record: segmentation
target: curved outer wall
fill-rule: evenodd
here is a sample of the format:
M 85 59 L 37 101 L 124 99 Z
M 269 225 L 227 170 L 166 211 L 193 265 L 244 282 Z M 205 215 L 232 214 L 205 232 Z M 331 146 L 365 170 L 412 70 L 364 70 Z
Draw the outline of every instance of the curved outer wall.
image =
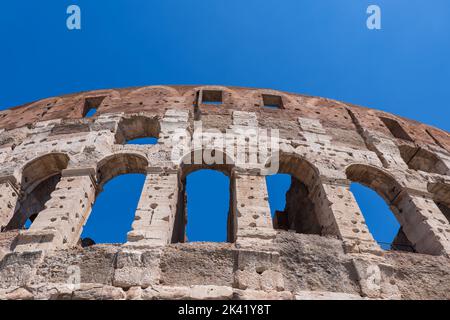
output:
M 155 86 L 127 89 L 94 91 L 46 99 L 0 112 L 0 299 L 133 299 L 210 298 L 235 299 L 258 298 L 280 299 L 329 298 L 375 299 L 450 298 L 450 134 L 442 130 L 380 111 L 360 107 L 328 99 L 285 93 L 272 90 L 214 86 Z M 297 178 L 300 187 L 288 192 L 286 212 L 271 218 L 265 179 L 259 172 L 269 161 L 252 167 L 233 164 L 212 166 L 230 176 L 232 190 L 227 243 L 190 243 L 184 241 L 184 176 L 196 169 L 210 167 L 205 164 L 191 165 L 182 157 L 174 162 L 172 156 L 176 132 L 193 132 L 195 121 L 201 121 L 203 129 L 215 129 L 237 135 L 240 129 L 278 129 L 280 146 L 279 169 Z M 82 248 L 79 239 L 96 197 L 106 182 L 117 175 L 137 172 L 147 175 L 134 221 L 125 244 L 104 244 Z M 361 183 L 378 192 L 390 206 L 402 227 L 397 239 L 407 243 L 411 250 L 383 251 L 373 239 L 349 187 L 352 181 Z M 155 135 L 159 138 L 157 145 L 125 145 L 126 140 Z M 28 230 L 21 229 L 25 221 L 33 215 L 34 222 Z M 94 107 L 98 112 L 91 118 L 85 118 L 86 111 Z M 308 204 L 303 211 L 298 211 L 300 201 Z M 272 104 L 279 108 L 266 108 L 263 104 Z M 205 102 L 221 100 L 219 105 Z M 309 228 L 300 229 L 301 222 Z

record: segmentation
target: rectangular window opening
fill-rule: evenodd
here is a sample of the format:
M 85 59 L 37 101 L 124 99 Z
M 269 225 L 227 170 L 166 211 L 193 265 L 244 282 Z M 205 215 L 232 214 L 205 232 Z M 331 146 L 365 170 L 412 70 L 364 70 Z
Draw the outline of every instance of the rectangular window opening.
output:
M 283 104 L 282 97 L 280 96 L 275 95 L 263 94 L 262 96 L 263 102 L 263 106 L 267 108 L 276 109 L 283 109 Z
M 389 130 L 394 137 L 400 139 L 413 142 L 413 140 L 409 135 L 397 121 L 393 119 L 382 117 L 380 117 L 380 119 L 385 125 Z
M 221 90 L 203 90 L 202 93 L 202 104 L 208 104 L 215 105 L 219 105 L 223 103 L 223 95 Z
M 93 116 L 97 111 L 101 104 L 105 98 L 105 96 L 102 96 L 98 97 L 91 97 L 85 98 L 85 101 L 82 116 L 84 118 L 89 118 Z

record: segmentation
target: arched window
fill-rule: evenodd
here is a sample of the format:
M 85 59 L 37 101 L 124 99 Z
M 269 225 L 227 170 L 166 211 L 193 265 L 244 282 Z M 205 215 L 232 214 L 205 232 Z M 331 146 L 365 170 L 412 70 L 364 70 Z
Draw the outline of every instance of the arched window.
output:
M 406 197 L 402 193 L 403 189 L 399 183 L 392 177 L 381 169 L 366 165 L 352 165 L 347 168 L 347 178 L 353 182 L 351 189 L 356 199 L 366 221 L 366 223 L 375 240 L 380 244 L 381 248 L 388 250 L 416 251 L 414 244 L 410 240 L 407 233 L 412 234 L 415 226 L 405 224 L 407 214 L 406 209 L 398 204 L 399 197 Z M 408 232 L 404 229 L 405 225 L 408 227 Z
M 352 183 L 350 189 L 354 195 L 363 215 L 369 230 L 372 234 L 373 238 L 377 241 L 381 248 L 388 250 L 394 249 L 398 250 L 411 251 L 413 250 L 411 243 L 407 239 L 402 230 L 400 224 L 391 210 L 384 200 L 373 190 L 358 183 Z
M 234 237 L 233 223 L 234 219 L 230 204 L 232 195 L 231 192 L 232 183 L 230 181 L 232 162 L 223 152 L 215 149 L 215 155 L 222 158 L 221 164 L 207 164 L 203 163 L 199 164 L 195 162 L 194 152 L 186 155 L 181 161 L 181 184 L 179 192 L 178 208 L 173 233 L 172 242 L 201 241 L 223 242 L 227 241 L 231 242 Z
M 93 208 L 84 226 L 81 237 L 81 246 L 87 246 L 97 243 L 122 243 L 126 242 L 128 230 L 130 231 L 142 190 L 145 178 L 146 169 L 148 165 L 147 161 L 142 155 L 125 153 L 110 156 L 103 160 L 98 165 L 98 169 L 97 176 L 99 184 L 99 193 L 96 198 Z
M 17 210 L 4 230 L 21 229 L 28 229 L 41 211 L 45 208 L 45 204 L 51 197 L 51 193 L 55 190 L 57 185 L 61 178 L 61 174 L 62 170 L 66 169 L 69 162 L 68 156 L 61 153 L 53 153 L 36 158 L 25 165 L 22 171 L 21 190 L 21 196 L 19 200 L 19 205 Z
M 156 144 L 158 140 L 160 129 L 160 125 L 158 119 L 154 117 L 136 116 L 132 116 L 128 118 L 123 118 L 119 123 L 115 138 L 117 144 Z
M 27 218 L 22 228 L 25 229 L 29 229 L 37 216 L 45 208 L 45 204 L 51 197 L 51 193 L 55 190 L 57 185 L 61 178 L 61 174 L 57 174 L 46 179 L 37 185 L 21 202 L 19 209 L 23 218 Z M 23 220 L 20 222 L 18 227 L 23 224 Z
M 426 172 L 439 174 L 443 175 L 447 175 L 450 171 L 446 164 L 435 154 L 427 150 L 420 147 L 412 147 L 408 145 L 399 146 L 400 153 L 403 159 L 410 169 L 416 170 L 420 170 Z
M 273 224 L 275 229 L 293 230 L 299 233 L 308 234 L 315 234 L 322 235 L 327 234 L 332 231 L 326 229 L 323 222 L 327 220 L 316 203 L 318 200 L 313 191 L 319 181 L 319 177 L 317 172 L 313 166 L 307 161 L 295 156 L 280 154 L 279 174 L 266 177 L 269 195 L 269 201 L 273 217 Z M 279 201 L 284 197 L 285 201 Z
M 127 239 L 127 232 L 131 230 L 131 225 L 134 219 L 136 209 L 138 204 L 145 178 L 145 174 L 123 174 L 108 181 L 104 186 L 102 191 L 97 197 L 88 220 L 84 227 L 81 237 L 83 246 L 96 243 L 125 243 Z
M 306 185 L 294 176 L 287 174 L 278 174 L 266 177 L 269 195 L 269 201 L 273 217 L 275 229 L 294 230 L 299 233 L 308 234 L 321 234 L 321 227 L 318 221 L 313 202 L 309 196 L 309 191 Z

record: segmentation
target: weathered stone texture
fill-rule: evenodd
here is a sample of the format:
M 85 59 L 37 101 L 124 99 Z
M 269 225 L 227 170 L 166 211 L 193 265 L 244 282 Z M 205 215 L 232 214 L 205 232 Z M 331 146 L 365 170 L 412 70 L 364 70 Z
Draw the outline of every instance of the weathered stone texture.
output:
M 0 299 L 385 299 L 450 299 L 450 133 L 384 112 L 327 99 L 269 90 L 216 86 L 154 86 L 150 87 L 92 91 L 45 99 L 0 112 Z M 82 248 L 80 237 L 96 197 L 108 181 L 120 174 L 145 173 L 146 179 L 132 226 L 125 244 L 100 244 Z M 219 170 L 230 178 L 230 205 L 226 243 L 189 243 L 186 237 L 186 175 L 203 168 Z M 350 189 L 351 182 L 360 183 L 376 191 L 389 205 L 401 226 L 392 251 L 382 250 L 371 234 L 363 215 Z M 276 165 L 279 173 L 291 174 L 292 184 L 286 195 L 286 208 L 271 216 L 265 177 L 272 165 Z M 248 159 L 257 142 L 265 143 L 274 152 L 274 141 L 280 154 L 259 154 L 255 162 L 241 163 L 240 158 Z M 130 145 L 127 141 L 150 136 L 159 139 L 156 145 Z M 199 144 L 191 135 L 201 125 L 203 130 Z M 91 108 L 98 111 L 92 118 L 84 117 Z M 279 133 L 279 137 L 269 137 L 263 129 Z M 228 135 L 224 142 L 217 137 L 225 131 Z M 224 163 L 209 163 L 211 159 L 221 159 Z M 238 153 L 235 149 L 243 145 L 246 151 Z M 27 230 L 23 227 L 28 219 L 32 224 Z
M 236 253 L 231 245 L 226 244 L 197 243 L 192 245 L 183 245 L 181 244 L 171 245 L 165 248 L 162 254 L 160 266 L 161 268 L 161 276 L 160 283 L 165 285 L 174 286 L 207 285 L 232 286 L 233 282 L 233 276 Z
M 280 248 L 280 259 L 282 272 L 286 285 L 286 289 L 293 292 L 300 291 L 321 291 L 338 292 L 352 294 L 359 294 L 360 290 L 351 257 L 345 255 L 342 242 L 336 239 L 312 235 L 305 235 L 289 232 L 282 232 L 278 234 L 276 241 Z

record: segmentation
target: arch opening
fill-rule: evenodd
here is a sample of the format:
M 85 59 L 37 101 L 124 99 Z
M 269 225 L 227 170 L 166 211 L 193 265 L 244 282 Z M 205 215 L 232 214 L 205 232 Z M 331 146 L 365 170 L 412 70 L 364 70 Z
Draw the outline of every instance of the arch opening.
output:
M 175 219 L 172 241 L 174 243 L 191 241 L 232 242 L 234 238 L 233 213 L 231 202 L 232 200 L 232 186 L 231 179 L 233 166 L 230 157 L 226 154 L 219 150 L 214 150 L 218 160 L 220 158 L 223 160 L 215 164 L 206 164 L 202 156 L 202 163 L 196 163 L 195 155 L 198 150 L 185 155 L 181 160 L 180 166 L 181 166 L 180 184 L 177 213 Z M 212 213 L 214 222 L 213 229 L 208 223 Z
M 139 154 L 129 153 L 119 153 L 107 157 L 98 163 L 97 168 L 97 178 L 100 188 L 110 180 L 119 175 L 134 173 L 138 173 L 145 174 L 147 170 L 148 164 L 147 159 L 143 156 Z
M 373 190 L 359 183 L 352 183 L 350 189 L 354 196 L 361 210 L 368 228 L 376 242 L 385 250 L 410 251 L 414 251 L 413 246 L 404 233 L 402 227 L 392 211 L 384 200 Z
M 80 242 L 82 247 L 105 243 L 125 243 L 127 240 L 127 234 L 131 229 L 132 224 L 141 194 L 145 179 L 145 174 L 134 173 L 118 175 L 105 183 L 101 191 L 97 196 L 90 215 L 85 224 L 81 235 Z
M 352 182 L 350 190 L 352 191 L 365 219 L 366 224 L 373 237 L 379 244 L 382 249 L 390 250 L 416 252 L 414 245 L 409 239 L 402 224 L 404 211 L 396 205 L 396 201 L 402 192 L 402 188 L 398 182 L 392 177 L 378 168 L 365 165 L 352 165 L 347 168 L 347 178 Z
M 315 210 L 315 206 L 312 200 L 309 196 L 309 191 L 307 186 L 295 177 L 289 174 L 278 174 L 266 177 L 266 181 L 269 195 L 269 202 L 271 209 L 273 220 L 273 225 L 275 229 L 288 230 L 293 230 L 298 233 L 307 234 L 321 234 L 322 229 L 317 217 Z
M 275 229 L 292 230 L 298 233 L 307 234 L 327 235 L 334 232 L 324 227 L 324 221 L 327 220 L 319 205 L 320 200 L 317 193 L 318 187 L 320 180 L 317 169 L 307 161 L 301 158 L 292 155 L 280 154 L 279 169 L 277 174 L 266 177 L 266 181 L 269 194 L 269 201 L 273 218 L 273 224 Z M 280 197 L 285 199 L 280 201 Z
M 97 165 L 97 176 L 98 192 L 92 209 L 84 224 L 81 234 L 80 242 L 82 246 L 87 246 L 99 243 L 125 243 L 127 232 L 131 230 L 131 226 L 142 191 L 148 166 L 148 162 L 146 158 L 138 154 L 128 153 L 120 153 L 111 155 L 100 161 Z
M 117 131 L 115 136 L 115 140 L 117 144 L 156 144 L 159 136 L 160 130 L 160 125 L 157 117 L 148 117 L 138 115 L 140 116 L 132 116 L 129 118 L 123 118 L 119 123 Z
M 19 204 L 16 211 L 8 224 L 4 230 L 24 229 L 28 229 L 41 211 L 45 209 L 45 204 L 51 197 L 52 192 L 56 190 L 57 185 L 61 179 L 61 172 L 68 167 L 69 157 L 61 153 L 52 153 L 34 159 L 23 167 L 22 174 L 20 196 L 18 200 Z
M 420 147 L 412 147 L 408 145 L 402 145 L 398 148 L 403 159 L 410 169 L 414 170 L 418 170 L 430 173 L 434 173 L 438 174 L 445 175 L 449 174 L 449 169 L 443 161 L 435 154 L 427 150 Z

